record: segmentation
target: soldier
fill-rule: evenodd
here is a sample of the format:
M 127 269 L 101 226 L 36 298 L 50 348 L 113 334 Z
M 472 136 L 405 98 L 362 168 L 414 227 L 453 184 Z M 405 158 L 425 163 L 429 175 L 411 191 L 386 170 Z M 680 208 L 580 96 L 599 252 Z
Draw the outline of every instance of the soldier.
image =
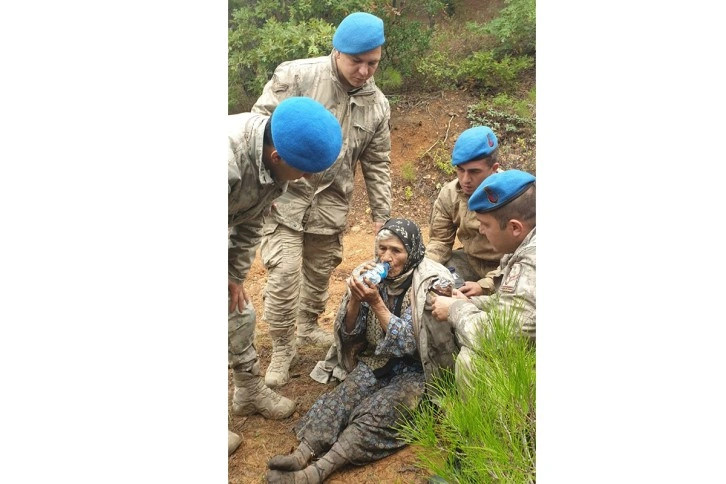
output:
M 479 231 L 485 235 L 495 249 L 505 254 L 502 258 L 499 268 L 502 276 L 494 296 L 476 296 L 466 300 L 466 296 L 452 297 L 437 296 L 433 304 L 433 315 L 440 321 L 448 321 L 455 330 L 461 349 L 456 361 L 457 381 L 467 381 L 462 371 L 470 367 L 472 351 L 482 330 L 488 323 L 487 308 L 492 302 L 507 310 L 517 306 L 521 307 L 521 332 L 535 342 L 536 337 L 536 191 L 535 176 L 518 170 L 508 170 L 489 176 L 474 192 L 468 202 L 469 209 L 475 212 L 480 225 Z
M 337 117 L 343 131 L 343 149 L 332 167 L 320 174 L 291 183 L 287 192 L 275 201 L 272 212 L 265 219 L 261 249 L 262 261 L 269 274 L 264 294 L 264 317 L 269 326 L 273 349 L 272 359 L 265 375 L 265 383 L 272 388 L 288 384 L 290 366 L 299 345 L 308 344 L 330 347 L 333 336 L 319 327 L 318 318 L 327 305 L 330 274 L 342 262 L 342 234 L 345 229 L 352 196 L 356 164 L 360 162 L 370 205 L 374 234 L 390 216 L 391 192 L 390 169 L 390 106 L 384 95 L 375 85 L 373 75 L 378 67 L 385 38 L 383 20 L 373 15 L 357 11 L 346 17 L 337 28 L 332 41 L 334 48 L 329 56 L 284 62 L 278 66 L 251 111 L 263 114 L 270 114 L 282 100 L 290 96 L 308 96 L 320 102 Z
M 258 357 L 254 344 L 256 316 L 244 284 L 261 237 L 263 213 L 270 208 L 273 200 L 288 188 L 288 181 L 306 177 L 329 168 L 337 157 L 342 146 L 342 132 L 336 118 L 318 102 L 304 97 L 293 97 L 282 102 L 271 116 L 243 113 L 229 116 L 228 187 L 228 362 L 233 371 L 234 389 L 232 408 L 233 414 L 244 415 L 259 413 L 266 418 L 281 419 L 290 416 L 295 408 L 295 403 L 265 386 L 260 375 Z M 230 456 L 241 442 L 241 437 L 228 430 L 228 449 Z
M 494 289 L 494 270 L 498 267 L 502 254 L 495 249 L 485 236 L 479 232 L 479 223 L 475 213 L 467 208 L 468 199 L 476 189 L 489 175 L 501 171 L 498 159 L 498 141 L 492 130 L 484 125 L 465 130 L 459 137 L 454 146 L 452 156 L 452 165 L 456 168 L 457 178 L 446 184 L 441 190 L 433 205 L 430 223 L 429 241 L 427 245 L 427 253 L 429 257 L 448 267 L 453 267 L 465 282 L 459 290 L 468 297 L 491 294 Z M 452 251 L 457 236 L 463 247 Z

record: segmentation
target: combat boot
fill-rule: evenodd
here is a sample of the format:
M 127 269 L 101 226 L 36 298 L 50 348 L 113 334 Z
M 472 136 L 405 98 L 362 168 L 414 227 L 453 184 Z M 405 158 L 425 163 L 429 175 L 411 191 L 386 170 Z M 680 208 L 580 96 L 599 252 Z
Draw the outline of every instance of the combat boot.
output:
M 232 406 L 232 413 L 236 415 L 251 415 L 257 413 L 262 414 L 265 418 L 277 420 L 289 417 L 295 411 L 295 402 L 275 392 L 266 386 L 260 376 L 249 372 L 233 371 L 234 387 L 235 385 Z
M 298 314 L 297 323 L 297 338 L 296 340 L 298 347 L 309 345 L 314 346 L 318 346 L 328 348 L 333 344 L 334 340 L 333 335 L 320 328 L 317 321 L 317 315 L 310 313 L 302 312 Z
M 272 387 L 279 387 L 289 383 L 289 369 L 293 361 L 297 354 L 296 343 L 293 332 L 286 330 L 284 331 L 270 330 L 270 334 L 272 341 L 272 357 L 266 372 L 264 381 L 267 386 Z
M 243 440 L 241 435 L 239 435 L 228 430 L 228 457 L 239 447 Z

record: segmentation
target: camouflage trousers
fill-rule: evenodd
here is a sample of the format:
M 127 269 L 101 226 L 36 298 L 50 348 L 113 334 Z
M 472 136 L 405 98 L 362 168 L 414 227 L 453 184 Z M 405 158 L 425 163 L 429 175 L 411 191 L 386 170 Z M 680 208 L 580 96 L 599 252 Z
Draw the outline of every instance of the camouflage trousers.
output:
M 308 320 L 317 318 L 324 310 L 329 297 L 329 283 L 332 272 L 342 261 L 342 242 L 340 234 L 328 235 L 313 234 L 295 231 L 279 223 L 274 231 L 262 237 L 261 252 L 262 262 L 267 271 L 267 281 L 263 296 L 264 300 L 264 317 L 271 331 L 293 333 L 298 317 Z
M 318 456 L 326 453 L 335 442 L 340 443 L 345 451 L 345 456 L 352 464 L 360 465 L 387 457 L 405 445 L 395 429 L 403 417 L 418 405 L 425 388 L 425 377 L 420 367 L 416 369 L 401 365 L 384 377 L 377 378 L 366 364 L 360 362 L 346 378 L 331 391 L 321 396 L 295 426 L 294 430 L 299 440 L 305 441 Z
M 241 313 L 236 307 L 234 312 L 228 314 L 228 366 L 238 371 L 254 373 L 253 368 L 258 359 L 258 356 L 254 345 L 256 322 L 256 313 L 250 301 Z M 228 308 L 230 298 L 228 296 Z

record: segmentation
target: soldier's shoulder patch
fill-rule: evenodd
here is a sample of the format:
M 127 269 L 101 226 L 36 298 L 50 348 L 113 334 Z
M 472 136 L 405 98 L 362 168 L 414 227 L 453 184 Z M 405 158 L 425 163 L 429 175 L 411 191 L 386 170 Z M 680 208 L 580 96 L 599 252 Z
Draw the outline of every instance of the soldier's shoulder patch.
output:
M 514 263 L 512 267 L 508 274 L 503 278 L 500 289 L 501 292 L 514 293 L 522 270 L 522 265 L 519 263 Z
M 290 87 L 289 83 L 285 83 L 280 80 L 277 76 L 274 76 L 272 82 L 272 91 L 276 93 L 283 93 L 288 91 Z

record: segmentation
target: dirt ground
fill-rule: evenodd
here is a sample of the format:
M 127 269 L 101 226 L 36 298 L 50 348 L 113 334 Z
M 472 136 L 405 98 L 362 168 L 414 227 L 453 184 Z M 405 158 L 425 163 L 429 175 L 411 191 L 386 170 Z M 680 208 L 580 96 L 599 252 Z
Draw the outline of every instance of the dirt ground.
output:
M 419 224 L 426 240 L 428 240 L 428 220 L 432 204 L 442 183 L 451 179 L 436 168 L 429 154 L 440 146 L 445 146 L 449 153 L 457 136 L 470 126 L 465 116 L 467 106 L 478 101 L 465 91 L 455 91 L 415 98 L 396 99 L 392 104 L 392 184 L 393 190 L 392 217 L 410 218 Z M 266 462 L 272 455 L 290 452 L 298 444 L 291 428 L 321 394 L 333 388 L 316 382 L 308 376 L 316 362 L 324 358 L 326 349 L 300 348 L 298 352 L 299 358 L 291 368 L 291 382 L 278 391 L 297 402 L 297 410 L 291 417 L 280 421 L 267 420 L 259 415 L 244 417 L 231 416 L 229 429 L 243 435 L 244 441 L 240 448 L 230 457 L 228 471 L 230 484 L 255 483 L 265 482 Z M 373 233 L 363 181 L 358 169 L 354 198 L 344 239 L 344 260 L 332 275 L 330 285 L 330 297 L 325 311 L 319 320 L 322 327 L 331 332 L 334 314 L 345 290 L 344 281 L 358 264 L 373 256 Z M 405 448 L 394 455 L 363 467 L 350 466 L 333 474 L 326 483 L 425 483 L 428 476 L 426 472 L 417 468 L 413 449 Z M 258 312 L 256 343 L 263 370 L 268 366 L 271 355 L 271 345 L 266 322 L 261 318 L 263 305 L 261 296 L 266 280 L 266 274 L 258 255 L 248 277 L 246 287 Z M 230 406 L 233 389 L 230 370 L 229 398 Z M 406 187 L 410 187 L 410 199 L 406 195 Z

